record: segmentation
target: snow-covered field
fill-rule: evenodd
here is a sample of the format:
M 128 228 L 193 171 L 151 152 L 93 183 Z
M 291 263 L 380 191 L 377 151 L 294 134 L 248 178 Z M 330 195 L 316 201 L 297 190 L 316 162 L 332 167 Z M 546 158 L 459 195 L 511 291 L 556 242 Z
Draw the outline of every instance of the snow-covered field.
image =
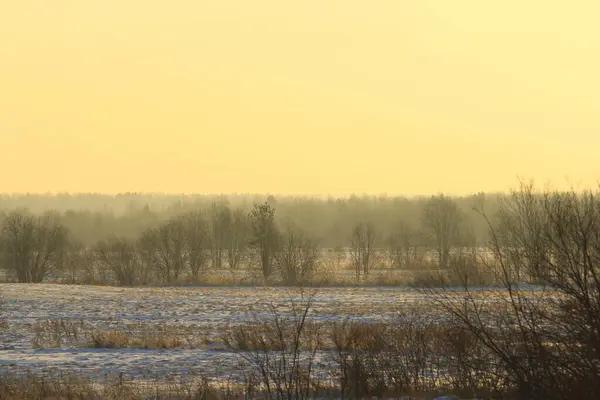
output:
M 3 311 L 7 326 L 0 334 L 0 368 L 21 371 L 59 370 L 94 376 L 114 372 L 137 376 L 164 376 L 200 372 L 216 378 L 227 376 L 238 370 L 238 354 L 218 345 L 221 334 L 233 326 L 247 322 L 252 318 L 250 310 L 261 303 L 270 302 L 284 307 L 290 296 L 298 296 L 298 291 L 284 288 L 126 288 L 41 284 L 37 285 L 15 284 L 0 284 L 0 291 L 4 300 Z M 61 319 L 81 321 L 89 326 L 105 329 L 142 323 L 175 327 L 184 331 L 194 345 L 168 350 L 120 349 L 96 349 L 81 345 L 63 345 L 58 348 L 35 348 L 33 344 L 35 335 L 35 324 L 48 319 Z M 313 310 L 315 319 L 329 320 L 353 317 L 365 320 L 379 320 L 392 317 L 401 303 L 416 303 L 426 308 L 431 299 L 424 295 L 406 288 L 371 288 L 323 288 L 318 290 Z

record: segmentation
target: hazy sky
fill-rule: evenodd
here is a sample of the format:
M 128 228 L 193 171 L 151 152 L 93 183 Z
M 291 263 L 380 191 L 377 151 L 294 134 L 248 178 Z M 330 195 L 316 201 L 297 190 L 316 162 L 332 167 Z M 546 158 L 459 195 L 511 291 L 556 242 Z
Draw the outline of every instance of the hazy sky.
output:
M 542 182 L 593 184 L 600 176 L 600 1 L 506 0 L 296 0 L 17 0 L 0 2 L 0 192 L 102 192 L 141 191 L 213 193 L 256 192 L 341 195 L 351 193 L 423 194 L 441 191 L 452 193 L 503 190 L 516 185 L 518 176 Z

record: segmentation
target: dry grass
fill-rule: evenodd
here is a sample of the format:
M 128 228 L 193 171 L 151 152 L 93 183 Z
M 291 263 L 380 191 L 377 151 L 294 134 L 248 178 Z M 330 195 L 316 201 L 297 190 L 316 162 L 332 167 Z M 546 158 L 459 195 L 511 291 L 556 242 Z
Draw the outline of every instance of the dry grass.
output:
M 298 343 L 304 351 L 316 348 L 329 354 L 332 380 L 326 388 L 315 380 L 306 380 L 312 391 L 326 397 L 358 398 L 368 396 L 393 396 L 410 395 L 423 399 L 423 393 L 481 394 L 490 389 L 489 376 L 477 375 L 473 368 L 473 360 L 485 360 L 487 356 L 468 333 L 452 325 L 443 325 L 431 320 L 422 312 L 416 309 L 402 312 L 397 320 L 386 323 L 372 323 L 350 320 L 333 323 L 318 323 L 308 319 L 296 342 L 291 341 L 295 324 L 287 324 L 283 319 L 269 319 L 262 323 L 251 323 L 233 328 L 223 335 L 223 341 L 229 348 L 246 352 L 289 351 Z M 244 387 L 232 385 L 226 391 L 222 388 L 210 385 L 200 377 L 183 382 L 163 380 L 160 384 L 141 384 L 122 378 L 99 382 L 66 374 L 43 378 L 32 374 L 24 376 L 6 375 L 0 378 L 0 398 L 21 399 L 37 398 L 126 399 L 161 398 L 200 399 L 243 398 L 243 391 L 252 390 L 256 399 L 267 398 L 260 390 L 265 390 L 261 381 L 257 382 L 255 369 L 250 371 Z M 99 348 L 132 348 L 159 349 L 181 347 L 185 343 L 180 339 L 181 331 L 174 327 L 144 324 L 133 324 L 122 330 L 91 330 L 86 345 Z M 63 320 L 43 323 L 52 332 L 72 332 L 72 327 Z M 262 358 L 245 357 L 256 361 L 255 368 L 261 367 L 263 360 L 272 368 L 280 362 L 276 355 L 264 359 L 266 352 Z M 301 377 L 297 381 L 301 386 L 305 380 Z M 297 373 L 305 373 L 301 367 Z
M 334 323 L 330 332 L 330 338 L 334 348 L 340 351 L 355 350 L 362 350 L 379 351 L 385 349 L 386 345 L 386 326 L 382 324 L 373 324 L 350 320 Z
M 44 399 L 59 400 L 57 399 L 128 400 L 231 400 L 253 399 L 260 400 L 273 398 L 266 393 L 249 380 L 239 384 L 228 382 L 219 385 L 211 384 L 201 376 L 187 376 L 175 379 L 147 379 L 141 380 L 125 377 L 121 374 L 117 375 L 108 375 L 101 379 L 95 380 L 65 373 L 57 373 L 49 375 L 37 375 L 30 372 L 23 375 L 7 374 L 0 375 L 0 399 L 23 400 Z M 412 400 L 429 400 L 439 396 L 444 392 L 417 393 L 399 392 L 394 393 L 388 392 L 384 398 L 406 398 Z M 324 389 L 321 399 L 329 399 L 340 398 L 341 392 L 332 388 L 331 392 Z M 485 398 L 494 399 L 490 396 Z
M 34 336 L 32 340 L 32 346 L 35 348 L 59 348 L 64 345 L 74 345 L 78 344 L 80 340 L 86 336 L 87 327 L 83 320 L 55 319 L 49 319 L 35 323 L 33 328 L 34 332 Z
M 110 331 L 104 332 L 100 331 L 91 333 L 89 338 L 88 345 L 89 347 L 98 348 L 128 348 L 132 338 L 127 334 L 123 332 Z
M 150 349 L 167 349 L 180 348 L 190 344 L 186 336 L 185 331 L 176 326 L 164 324 L 160 324 L 138 323 L 139 324 L 128 325 L 125 330 L 96 330 L 90 333 L 88 340 L 88 346 L 95 348 L 127 348 Z
M 232 400 L 246 398 L 247 388 L 227 384 L 218 386 L 209 384 L 208 380 L 201 376 L 188 376 L 175 379 L 163 379 L 157 380 L 150 377 L 144 381 L 125 377 L 121 374 L 106 376 L 102 379 L 95 380 L 65 373 L 56 373 L 49 375 L 43 375 L 28 373 L 23 375 L 9 374 L 0 374 L 0 398 L 15 400 L 52 399 L 145 400 L 179 399 L 193 400 L 197 399 Z
M 34 348 L 58 348 L 67 346 L 119 349 L 124 348 L 155 349 L 169 349 L 186 347 L 197 347 L 198 343 L 194 342 L 195 332 L 190 332 L 190 328 L 174 325 L 155 323 L 140 323 L 117 326 L 111 329 L 103 329 L 92 326 L 82 320 L 50 319 L 38 322 L 34 326 L 34 336 L 31 343 Z
M 492 371 L 481 363 L 492 365 L 498 361 L 466 330 L 455 324 L 442 322 L 431 317 L 430 313 L 416 308 L 408 308 L 400 311 L 396 320 L 375 323 L 353 320 L 319 323 L 307 321 L 305 331 L 301 332 L 299 346 L 307 353 L 316 346 L 328 364 L 330 377 L 327 392 L 335 397 L 360 398 L 369 396 L 386 397 L 398 397 L 402 395 L 411 395 L 421 399 L 424 393 L 453 393 L 471 396 L 498 394 L 502 371 Z M 265 371 L 281 368 L 282 363 L 276 354 L 267 355 L 267 351 L 276 351 L 283 354 L 296 344 L 286 341 L 293 336 L 282 319 L 273 319 L 271 323 L 255 323 L 237 327 L 223 335 L 223 341 L 228 348 L 242 351 L 240 358 L 249 360 L 254 372 L 259 375 Z M 323 382 L 311 380 L 306 389 L 323 395 Z M 280 376 L 268 376 L 270 384 L 276 383 Z M 310 341 L 320 331 L 318 342 Z
M 98 348 L 111 348 L 115 349 L 124 348 L 155 349 L 170 349 L 183 347 L 184 343 L 182 339 L 174 335 L 166 335 L 156 336 L 146 335 L 138 336 L 132 333 L 115 331 L 98 331 L 90 334 L 88 344 L 89 347 Z
M 260 279 L 256 276 L 253 276 L 242 271 L 243 273 L 234 274 L 228 273 L 206 273 L 197 278 L 190 277 L 185 280 L 183 285 L 186 286 L 197 286 L 196 285 L 220 287 L 239 286 L 259 286 L 263 284 L 262 279 Z
M 500 364 L 468 331 L 450 323 L 442 323 L 438 310 L 433 319 L 430 305 L 419 304 L 405 305 L 397 320 L 375 323 L 353 320 L 323 323 L 311 319 L 314 314 L 312 309 L 297 342 L 305 354 L 315 347 L 325 354 L 325 368 L 331 368 L 331 394 L 343 394 L 345 398 L 357 398 L 364 395 L 377 396 L 437 392 L 480 394 L 486 391 L 495 391 L 506 372 L 500 369 L 493 371 L 490 366 Z M 189 336 L 198 336 L 196 329 L 177 325 L 163 325 L 145 322 L 126 325 L 121 321 L 111 321 L 111 325 L 101 328 L 76 320 L 47 320 L 36 325 L 41 343 L 45 342 L 54 347 L 85 341 L 82 345 L 98 348 L 113 348 L 171 349 L 190 345 Z M 279 298 L 273 302 L 275 307 L 256 314 L 258 321 L 229 329 L 222 335 L 222 341 L 229 349 L 240 350 L 249 359 L 251 352 L 265 352 L 273 350 L 293 352 L 296 344 L 292 340 L 297 326 L 286 322 L 293 314 L 283 309 L 286 301 Z M 53 392 L 65 391 L 69 396 L 56 398 L 90 398 L 86 390 L 97 390 L 73 379 L 62 378 L 45 389 Z M 276 353 L 253 358 L 255 366 L 268 365 L 272 370 L 286 364 Z M 382 313 L 373 302 L 365 301 L 359 306 L 353 303 L 350 310 L 340 312 L 357 314 Z M 481 306 L 486 312 L 498 312 L 507 304 L 500 302 L 486 303 L 483 297 Z M 140 387 L 124 385 L 119 389 L 125 398 L 132 394 L 128 390 L 138 393 Z M 501 292 L 473 292 L 473 296 L 501 295 Z M 449 301 L 460 300 L 460 294 L 448 294 Z M 309 382 L 314 387 L 321 385 L 320 376 Z M 294 371 L 303 371 L 300 362 L 297 367 L 292 365 Z M 298 377 L 299 386 L 305 383 L 304 377 Z M 41 398 L 32 392 L 32 397 L 21 398 Z M 319 364 L 323 359 L 320 352 Z M 331 304 L 326 311 L 331 312 Z
M 235 327 L 229 331 L 222 333 L 221 340 L 225 347 L 235 350 L 250 351 L 255 350 L 264 350 L 263 340 L 259 328 L 255 325 L 248 324 L 241 326 Z
M 280 351 L 290 347 L 289 341 L 294 337 L 296 326 L 292 323 L 282 320 L 277 325 L 266 323 L 262 324 L 250 323 L 235 327 L 225 332 L 221 336 L 221 341 L 225 347 L 233 350 L 248 351 Z M 315 333 L 320 329 L 322 325 L 310 321 L 306 321 L 302 335 L 298 338 L 300 350 L 307 350 L 313 348 L 315 344 L 314 341 Z M 323 348 L 323 343 L 316 343 L 319 348 Z
M 0 398 L 5 399 L 23 400 L 36 399 L 96 399 L 101 397 L 90 380 L 78 376 L 62 374 L 50 378 L 29 373 L 22 375 L 9 374 L 3 373 L 0 379 Z

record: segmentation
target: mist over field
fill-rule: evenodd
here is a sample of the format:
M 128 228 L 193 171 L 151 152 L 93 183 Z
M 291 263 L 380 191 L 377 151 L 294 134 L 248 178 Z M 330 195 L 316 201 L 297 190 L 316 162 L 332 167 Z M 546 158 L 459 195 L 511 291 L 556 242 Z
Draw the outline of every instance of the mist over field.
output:
M 19 0 L 0 3 L 0 399 L 330 399 L 399 398 L 405 400 L 555 400 L 600 398 L 600 135 L 600 3 L 593 1 L 365 0 L 175 0 Z

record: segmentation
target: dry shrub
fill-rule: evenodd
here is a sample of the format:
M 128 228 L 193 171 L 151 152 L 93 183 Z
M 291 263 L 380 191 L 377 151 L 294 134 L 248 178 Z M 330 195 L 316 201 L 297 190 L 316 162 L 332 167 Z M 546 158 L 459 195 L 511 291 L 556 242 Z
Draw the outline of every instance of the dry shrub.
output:
M 191 339 L 186 340 L 185 333 L 179 327 L 163 324 L 140 323 L 123 326 L 119 329 L 106 330 L 92 327 L 81 320 L 50 319 L 38 322 L 34 326 L 34 335 L 32 342 L 33 348 L 59 348 L 65 345 L 72 346 L 86 346 L 96 348 L 111 348 L 115 349 L 124 348 L 162 349 L 180 348 L 187 344 L 192 347 Z
M 523 184 L 521 188 L 502 201 L 500 209 L 492 222 L 482 210 L 478 210 L 489 224 L 495 276 L 507 295 L 497 298 L 505 307 L 484 307 L 487 301 L 478 296 L 478 291 L 470 288 L 467 281 L 463 282 L 459 302 L 448 288 L 433 289 L 429 292 L 443 308 L 461 324 L 487 352 L 477 359 L 486 374 L 492 376 L 496 375 L 505 391 L 511 391 L 517 398 L 531 400 L 593 399 L 600 398 L 600 317 L 600 192 L 550 191 L 539 192 L 530 184 Z
M 308 285 L 313 286 L 324 286 L 331 285 L 337 283 L 336 278 L 336 270 L 334 265 L 329 262 L 323 261 L 325 260 L 321 260 L 316 264 L 314 273 L 311 279 L 307 283 Z
M 367 396 L 385 396 L 443 391 L 477 394 L 497 389 L 498 383 L 490 376 L 478 371 L 483 362 L 491 362 L 490 353 L 473 336 L 470 332 L 457 325 L 433 317 L 434 312 L 426 312 L 417 308 L 403 308 L 396 319 L 383 323 L 373 323 L 349 320 L 334 323 L 330 332 L 330 338 L 336 350 L 332 353 L 333 368 L 331 372 L 343 397 L 356 398 Z M 482 371 L 491 371 L 487 368 Z
M 100 332 L 92 332 L 89 337 L 89 346 L 96 348 L 109 348 L 113 349 L 124 348 L 128 348 L 131 341 L 131 337 L 127 334 L 123 332 L 110 331 L 106 332 L 98 331 Z
M 182 339 L 176 336 L 161 336 L 157 337 L 144 337 L 142 341 L 135 345 L 135 347 L 140 347 L 146 349 L 167 349 L 180 348 L 184 346 Z
M 390 270 L 386 272 L 378 274 L 374 274 L 365 278 L 363 282 L 368 285 L 385 286 L 406 286 L 411 283 L 410 276 L 411 278 L 412 273 L 403 274 L 399 274 L 394 270 Z
M 221 335 L 221 340 L 225 347 L 233 350 L 248 351 L 281 351 L 293 345 L 289 341 L 297 341 L 293 346 L 298 346 L 299 350 L 305 350 L 313 348 L 315 344 L 320 347 L 320 343 L 314 343 L 315 337 L 321 326 L 313 321 L 305 321 L 300 335 L 296 338 L 297 332 L 296 333 L 297 326 L 289 321 L 282 320 L 275 324 L 270 322 L 252 322 L 234 327 L 230 330 L 225 332 Z
M 0 294 L 0 332 L 4 331 L 4 330 L 8 329 L 9 325 L 5 315 L 5 301 L 1 291 Z
M 309 317 L 314 300 L 314 294 L 307 295 L 301 290 L 299 299 L 290 296 L 283 310 L 272 303 L 264 304 L 261 311 L 265 314 L 254 313 L 252 323 L 249 329 L 243 326 L 235 329 L 230 335 L 226 335 L 223 340 L 229 347 L 240 350 L 246 349 L 253 350 L 239 352 L 242 364 L 250 368 L 247 379 L 268 398 L 307 398 L 315 396 L 321 389 L 314 375 L 315 354 L 321 345 L 321 325 L 313 322 Z
M 337 349 L 332 353 L 333 365 L 331 373 L 339 388 L 343 398 L 358 398 L 370 395 L 382 395 L 381 381 L 376 377 L 379 372 L 377 368 L 377 361 L 382 350 L 382 340 L 385 335 L 380 328 L 375 334 L 371 334 L 369 324 L 355 321 L 347 321 L 334 324 L 331 339 Z
M 260 327 L 250 324 L 247 324 L 235 327 L 231 330 L 223 333 L 221 339 L 224 345 L 228 348 L 236 350 L 248 351 L 261 350 L 266 350 L 266 341 L 260 331 Z
M 462 287 L 466 286 L 471 287 L 492 286 L 498 283 L 495 273 L 490 266 L 478 259 L 477 254 L 467 253 L 456 254 L 451 256 L 448 262 L 448 268 L 444 269 L 434 268 L 427 268 L 412 272 L 411 286 L 419 288 L 429 288 L 455 286 Z
M 412 273 L 412 279 L 410 283 L 412 287 L 420 288 L 425 287 L 443 287 L 448 281 L 448 272 L 439 270 L 420 270 Z
M 250 274 L 234 273 L 229 274 L 215 273 L 209 271 L 197 278 L 191 277 L 185 281 L 185 284 L 194 286 L 197 285 L 221 287 L 240 286 L 256 286 L 264 284 L 259 275 Z
M 132 338 L 130 342 L 130 347 L 149 349 L 167 349 L 184 347 L 187 343 L 190 347 L 194 347 L 188 335 L 184 327 L 162 323 L 138 323 L 128 326 L 129 334 Z
M 335 350 L 332 354 L 333 365 L 331 374 L 340 390 L 342 397 L 349 398 L 358 398 L 370 395 L 380 396 L 386 391 L 385 384 L 380 378 L 379 361 L 389 342 L 388 337 L 389 327 L 382 324 L 372 324 L 358 321 L 346 320 L 342 322 L 334 322 L 330 334 L 330 338 Z
M 492 393 L 498 394 L 506 389 L 506 373 L 495 354 L 488 349 L 472 332 L 461 324 L 455 323 L 446 328 L 440 343 L 443 347 L 444 361 L 446 368 L 453 373 L 447 374 L 445 378 L 449 387 L 471 394 Z
M 107 331 L 97 330 L 90 333 L 89 338 L 88 345 L 95 348 L 129 348 L 152 349 L 170 349 L 183 347 L 185 343 L 182 335 L 176 327 L 158 324 L 154 325 L 140 323 L 138 324 L 129 325 L 127 330 L 122 331 L 112 330 Z
M 122 373 L 117 375 L 109 375 L 96 380 L 67 373 L 51 373 L 47 374 L 43 371 L 39 374 L 28 372 L 23 374 L 7 373 L 0 374 L 0 399 L 22 400 L 39 399 L 92 399 L 113 400 L 184 399 L 189 400 L 200 399 L 204 400 L 211 399 L 243 399 L 249 388 L 231 385 L 219 386 L 211 385 L 204 376 L 184 376 L 175 378 L 159 379 L 149 376 L 143 381 L 125 377 Z
M 34 332 L 34 336 L 32 340 L 32 346 L 35 348 L 59 348 L 64 345 L 77 345 L 81 339 L 85 338 L 87 329 L 88 329 L 83 320 L 70 320 L 62 319 L 49 319 L 37 322 L 33 328 Z
M 426 309 L 407 305 L 399 311 L 397 317 L 390 321 L 374 323 L 349 319 L 332 323 L 318 323 L 307 318 L 308 313 L 285 317 L 272 308 L 271 315 L 233 329 L 224 335 L 223 340 L 227 347 L 238 350 L 251 369 L 250 377 L 259 383 L 260 389 L 281 387 L 289 393 L 294 393 L 300 386 L 303 393 L 324 393 L 324 380 L 317 381 L 311 377 L 312 371 L 303 367 L 299 350 L 308 360 L 308 365 L 312 365 L 317 350 L 330 355 L 329 376 L 332 380 L 329 392 L 337 397 L 354 398 L 369 396 L 393 396 L 401 394 L 420 394 L 444 391 L 476 396 L 484 393 L 499 392 L 504 381 L 503 374 L 493 354 L 468 330 L 452 321 L 440 319 L 440 310 L 430 307 Z
M 88 379 L 67 374 L 56 374 L 50 378 L 48 377 L 27 373 L 23 375 L 9 374 L 4 373 L 0 377 L 0 398 L 5 399 L 21 400 L 40 399 L 95 399 L 99 398 L 91 381 Z
M 332 342 L 337 350 L 343 351 L 350 350 L 382 350 L 386 347 L 385 338 L 387 326 L 381 324 L 372 324 L 350 320 L 345 320 L 341 322 L 334 322 L 330 333 Z

